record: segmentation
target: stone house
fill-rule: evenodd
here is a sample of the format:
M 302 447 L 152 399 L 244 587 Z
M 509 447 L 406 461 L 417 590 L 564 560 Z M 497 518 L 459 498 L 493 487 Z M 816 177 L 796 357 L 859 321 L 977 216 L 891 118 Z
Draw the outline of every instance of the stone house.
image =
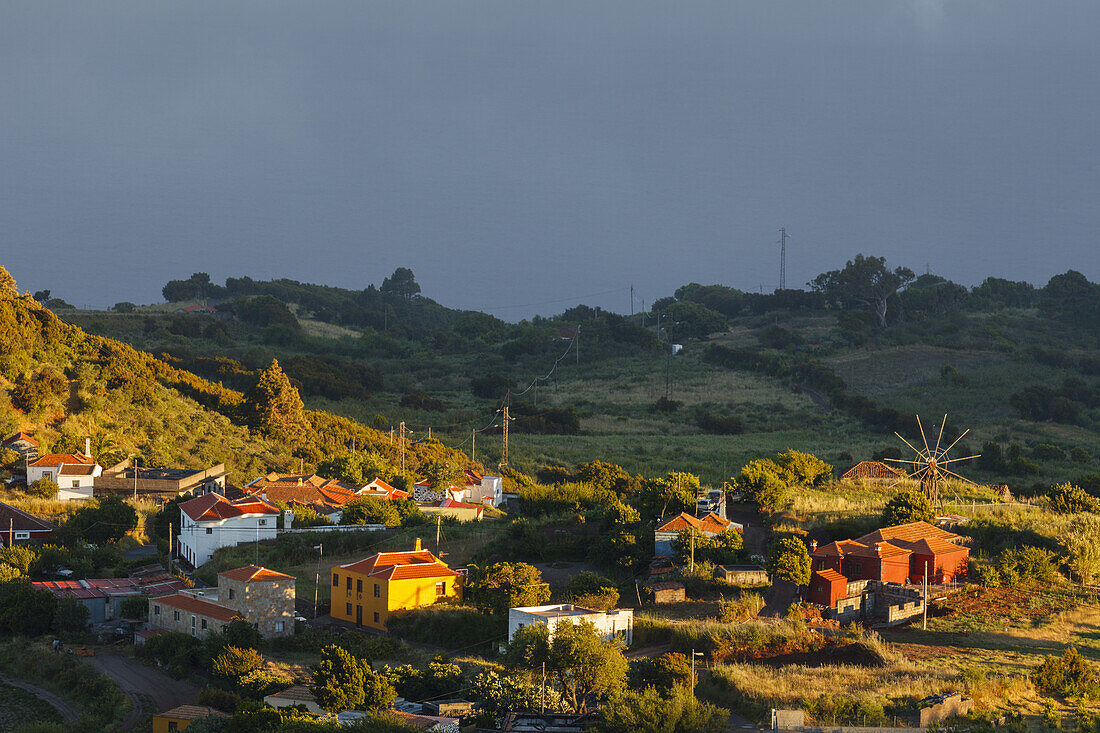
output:
M 685 587 L 682 583 L 674 581 L 663 581 L 652 584 L 651 588 L 654 595 L 654 603 L 659 604 L 682 602 L 686 600 L 686 591 Z
M 234 610 L 213 602 L 197 597 L 189 592 L 180 592 L 172 595 L 149 599 L 149 625 L 151 629 L 161 629 L 189 634 L 198 638 L 204 638 L 214 632 L 219 632 L 235 618 L 242 618 L 241 614 Z
M 250 623 L 254 624 L 264 638 L 294 635 L 295 577 L 255 565 L 251 565 L 221 572 L 218 576 L 218 603 L 237 612 Z

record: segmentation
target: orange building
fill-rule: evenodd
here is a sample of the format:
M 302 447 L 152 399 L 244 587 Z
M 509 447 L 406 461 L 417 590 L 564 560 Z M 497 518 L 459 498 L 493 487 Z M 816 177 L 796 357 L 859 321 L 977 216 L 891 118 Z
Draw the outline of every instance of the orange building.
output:
M 394 611 L 430 605 L 445 598 L 461 600 L 460 574 L 450 568 L 430 552 L 422 548 L 418 538 L 413 551 L 381 552 L 363 560 L 332 568 L 330 595 L 331 615 L 334 619 L 378 629 L 385 629 L 386 621 Z

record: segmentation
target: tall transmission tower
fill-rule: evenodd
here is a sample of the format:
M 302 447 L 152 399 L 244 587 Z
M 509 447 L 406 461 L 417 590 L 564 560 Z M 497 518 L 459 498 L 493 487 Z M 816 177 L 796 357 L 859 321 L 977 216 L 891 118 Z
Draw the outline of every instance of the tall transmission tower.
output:
M 779 290 L 786 290 L 785 281 L 786 255 L 787 241 L 788 236 L 784 226 L 779 229 L 780 235 L 780 241 L 779 241 L 781 249 L 779 286 Z

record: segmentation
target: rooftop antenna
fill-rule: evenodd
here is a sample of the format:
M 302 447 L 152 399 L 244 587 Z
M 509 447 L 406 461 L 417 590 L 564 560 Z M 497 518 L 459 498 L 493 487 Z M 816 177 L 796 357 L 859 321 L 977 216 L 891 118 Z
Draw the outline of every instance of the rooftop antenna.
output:
M 780 235 L 779 243 L 781 248 L 780 265 L 779 290 L 786 290 L 785 281 L 786 251 L 787 240 L 788 236 L 785 227 L 781 227 L 779 231 Z

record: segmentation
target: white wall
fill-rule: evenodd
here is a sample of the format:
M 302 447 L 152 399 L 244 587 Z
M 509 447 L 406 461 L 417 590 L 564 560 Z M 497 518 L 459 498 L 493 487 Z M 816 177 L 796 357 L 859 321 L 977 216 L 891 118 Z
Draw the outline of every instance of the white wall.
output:
M 510 641 L 519 628 L 535 625 L 548 625 L 552 639 L 555 625 L 562 623 L 578 624 L 583 621 L 591 622 L 598 633 L 605 639 L 611 639 L 621 634 L 627 646 L 632 643 L 633 629 L 633 609 L 615 609 L 605 612 L 593 611 L 576 607 L 580 611 L 588 611 L 574 615 L 551 617 L 540 615 L 539 611 L 569 608 L 568 604 L 559 604 L 555 605 L 509 609 L 508 625 Z
M 224 520 L 195 522 L 181 510 L 181 521 L 179 539 L 180 555 L 196 568 L 210 560 L 215 550 L 224 547 L 257 541 L 257 528 L 259 540 L 275 539 L 277 531 L 277 515 L 267 515 L 249 514 Z

